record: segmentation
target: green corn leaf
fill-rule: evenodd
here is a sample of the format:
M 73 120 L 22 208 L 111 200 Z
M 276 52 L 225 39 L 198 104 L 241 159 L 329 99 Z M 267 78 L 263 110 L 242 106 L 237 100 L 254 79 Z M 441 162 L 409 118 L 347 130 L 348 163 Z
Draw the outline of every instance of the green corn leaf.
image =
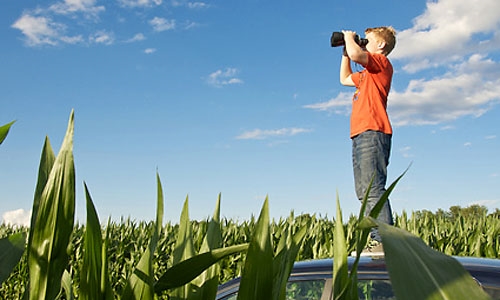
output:
M 75 195 L 75 175 L 73 151 L 74 114 L 72 110 L 70 117 L 67 131 L 60 150 L 48 177 L 47 182 L 40 196 L 39 206 L 35 218 L 34 226 L 30 228 L 31 242 L 28 254 L 29 282 L 29 299 L 55 299 L 60 292 L 62 275 L 69 262 L 68 250 L 74 223 Z
M 255 300 L 253 299 L 265 300 L 272 299 L 273 279 L 273 250 L 270 231 L 270 224 L 268 202 L 267 196 L 261 210 L 260 215 L 254 229 L 254 233 L 250 242 L 244 267 L 238 294 L 238 300 Z
M 174 265 L 165 272 L 155 284 L 155 292 L 159 293 L 166 290 L 182 286 L 188 283 L 199 275 L 205 270 L 217 262 L 221 259 L 230 255 L 244 251 L 248 249 L 248 244 L 242 244 L 214 250 L 199 254 L 192 257 L 179 263 Z M 210 299 L 209 297 L 204 299 Z
M 41 197 L 42 197 L 42 193 L 47 183 L 49 176 L 54 164 L 56 157 L 52 148 L 48 137 L 46 137 L 44 143 L 41 156 L 40 161 L 37 180 L 37 184 L 35 188 L 34 198 L 31 217 L 30 228 L 34 228 L 35 224 Z M 30 234 L 28 238 L 28 250 L 31 246 L 32 235 Z
M 370 217 L 376 219 L 383 207 L 385 203 L 388 199 L 393 190 L 397 184 L 402 178 L 406 173 L 409 170 L 410 166 L 389 186 L 379 200 L 370 213 Z
M 13 121 L 9 123 L 2 126 L 0 126 L 0 144 L 2 144 L 5 139 L 6 138 L 11 127 L 15 122 L 16 121 Z
M 106 299 L 107 291 L 105 290 L 109 285 L 109 279 L 108 274 L 103 272 L 103 245 L 101 228 L 97 212 L 92 200 L 86 184 L 84 183 L 87 211 L 87 222 L 85 227 L 82 266 L 80 281 L 80 298 L 86 300 L 93 300 Z
M 458 261 L 451 257 L 430 248 L 419 238 L 401 229 L 377 221 L 383 242 L 386 262 L 394 292 L 398 299 L 413 300 L 470 299 L 480 300 L 490 298 L 480 287 Z
M 5 238 L 0 239 L 0 284 L 9 277 L 13 269 L 17 265 L 21 258 L 24 252 L 26 243 L 26 233 L 20 232 L 11 235 Z
M 175 247 L 173 251 L 173 265 L 175 265 L 194 256 L 195 255 L 193 237 L 192 233 L 191 224 L 189 217 L 188 197 L 186 197 L 181 214 L 179 225 L 179 230 L 177 239 Z M 191 284 L 187 284 L 176 289 L 171 292 L 172 299 L 189 299 L 192 292 L 192 288 Z
M 377 225 L 374 220 L 377 218 L 380 212 L 391 193 L 397 184 L 399 182 L 409 169 L 411 164 L 386 190 L 377 203 L 372 209 L 368 217 L 364 217 L 365 213 L 364 213 L 368 198 L 369 193 L 373 182 L 373 176 L 365 194 L 359 216 L 357 221 L 359 230 L 358 230 L 356 238 L 356 257 L 351 270 L 357 270 L 361 253 L 363 249 L 367 244 L 371 228 L 376 227 Z M 350 279 L 352 285 L 356 284 L 357 280 L 357 271 L 355 271 L 350 273 Z
M 110 239 L 111 231 L 110 229 L 111 225 L 111 217 L 109 217 L 104 235 L 105 237 L 102 245 L 101 254 L 102 260 L 101 271 L 101 275 L 100 290 L 107 291 L 104 298 L 107 300 L 113 300 L 115 299 L 113 290 L 111 285 L 110 278 L 113 278 L 109 274 L 109 264 L 108 247 Z
M 334 250 L 333 273 L 333 277 L 334 287 L 333 291 L 334 299 L 350 299 L 349 297 L 350 293 L 349 288 L 351 285 L 349 281 L 349 271 L 347 258 L 348 256 L 347 250 L 347 246 L 342 217 L 342 213 L 339 198 L 337 194 L 337 203 L 335 224 L 334 231 Z M 354 273 L 358 270 L 353 270 Z
M 191 296 L 190 300 L 194 300 L 215 299 L 217 292 L 219 281 L 220 266 L 216 262 L 207 269 L 192 281 L 192 283 L 196 288 Z M 222 234 L 220 220 L 220 212 L 221 194 L 219 193 L 212 219 L 210 221 L 200 249 L 200 253 L 208 252 L 212 250 L 220 248 L 222 245 Z
M 154 300 L 154 281 L 153 260 L 153 256 L 157 246 L 159 238 L 159 233 L 161 232 L 163 219 L 163 205 L 164 201 L 163 196 L 163 191 L 159 175 L 157 172 L 157 212 L 153 235 L 146 250 L 141 257 L 133 273 L 128 281 L 121 298 L 122 300 L 133 299 Z
M 157 186 L 157 197 L 156 224 L 156 228 L 154 234 L 153 232 L 154 245 L 154 249 L 156 249 L 160 233 L 161 233 L 163 226 L 164 204 L 164 199 L 163 190 L 159 174 L 158 175 L 158 171 L 156 174 Z
M 47 183 L 49 176 L 54 164 L 56 157 L 52 148 L 48 137 L 46 137 L 44 143 L 40 160 L 39 168 L 38 173 L 37 184 L 35 188 L 34 198 L 30 223 L 30 229 L 35 227 L 36 219 L 38 214 L 38 210 L 43 191 Z M 28 236 L 28 242 L 27 249 L 31 249 L 31 242 L 34 235 L 30 234 Z M 25 292 L 24 299 L 27 299 L 30 291 L 28 281 L 28 286 Z
M 125 288 L 121 298 L 122 300 L 131 299 L 131 300 L 136 299 L 150 300 L 154 299 L 154 295 L 153 284 L 154 286 L 153 273 L 152 258 L 153 256 L 151 246 L 151 242 L 141 257 L 133 273 L 130 277 Z
M 174 265 L 180 262 L 193 256 L 194 254 L 194 249 L 192 233 L 190 221 L 189 216 L 188 197 L 186 197 L 183 208 L 181 214 L 179 225 L 179 231 L 176 245 L 174 249 L 173 258 L 173 263 Z
M 309 226 L 307 225 L 302 227 L 292 236 L 292 228 L 288 226 L 284 228 L 284 232 L 279 241 L 280 247 L 278 247 L 278 251 L 279 251 L 273 260 L 273 299 L 280 300 L 286 300 L 286 287 L 295 261 Z

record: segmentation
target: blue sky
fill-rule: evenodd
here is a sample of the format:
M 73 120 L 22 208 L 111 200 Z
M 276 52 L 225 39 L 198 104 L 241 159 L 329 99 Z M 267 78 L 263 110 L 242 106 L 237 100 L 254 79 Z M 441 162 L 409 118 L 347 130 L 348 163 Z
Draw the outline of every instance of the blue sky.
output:
M 349 124 L 350 101 L 354 90 L 339 84 L 340 48 L 331 48 L 329 42 L 332 31 L 348 29 L 362 33 L 368 27 L 391 25 L 398 31 L 396 49 L 389 55 L 395 70 L 389 101 L 389 114 L 394 127 L 393 145 L 388 182 L 394 181 L 411 163 L 411 167 L 390 198 L 395 213 L 482 204 L 492 211 L 500 206 L 500 131 L 500 4 L 497 0 L 381 1 L 216 1 L 118 0 L 114 1 L 74 0 L 59 1 L 3 0 L 0 12 L 1 55 L 0 60 L 1 100 L 0 125 L 17 120 L 0 149 L 0 222 L 22 222 L 30 212 L 42 145 L 47 135 L 56 153 L 60 147 L 71 109 L 75 110 L 75 161 L 77 176 L 77 219 L 85 221 L 83 182 L 87 184 L 101 219 L 127 217 L 138 220 L 154 220 L 156 198 L 156 170 L 160 175 L 165 195 L 165 219 L 177 223 L 184 200 L 189 197 L 191 219 L 204 219 L 212 214 L 218 194 L 222 193 L 221 215 L 241 221 L 258 214 L 265 198 L 269 195 L 271 215 L 276 218 L 288 216 L 290 212 L 334 216 L 337 192 L 345 215 L 356 214 L 360 208 L 354 192 L 350 153 Z

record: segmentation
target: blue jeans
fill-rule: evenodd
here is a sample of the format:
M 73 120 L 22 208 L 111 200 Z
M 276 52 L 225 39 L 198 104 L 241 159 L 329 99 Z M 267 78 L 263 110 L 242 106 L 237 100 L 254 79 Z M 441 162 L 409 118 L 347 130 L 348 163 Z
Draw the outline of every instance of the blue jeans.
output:
M 366 131 L 352 138 L 352 156 L 356 195 L 361 202 L 364 198 L 368 187 L 373 176 L 373 182 L 368 197 L 365 215 L 368 215 L 372 209 L 386 190 L 385 188 L 387 176 L 387 167 L 389 163 L 389 159 L 391 147 L 391 140 L 392 136 L 378 131 Z M 377 219 L 382 222 L 393 225 L 393 217 L 389 200 L 387 200 Z M 373 229 L 371 235 L 372 238 L 380 242 L 381 240 L 377 230 Z

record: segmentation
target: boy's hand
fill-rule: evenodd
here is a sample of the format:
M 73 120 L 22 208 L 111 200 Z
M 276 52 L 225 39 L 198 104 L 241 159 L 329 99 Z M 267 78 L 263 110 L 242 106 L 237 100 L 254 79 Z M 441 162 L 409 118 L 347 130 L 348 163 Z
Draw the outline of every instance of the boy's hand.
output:
M 342 32 L 344 35 L 344 39 L 345 41 L 347 37 L 349 39 L 355 40 L 356 32 L 348 30 L 342 30 Z

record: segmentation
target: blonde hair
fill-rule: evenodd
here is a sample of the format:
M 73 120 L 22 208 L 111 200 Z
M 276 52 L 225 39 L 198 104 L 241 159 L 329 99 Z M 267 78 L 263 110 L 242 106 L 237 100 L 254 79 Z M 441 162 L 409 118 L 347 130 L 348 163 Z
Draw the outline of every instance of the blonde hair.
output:
M 365 30 L 365 34 L 372 33 L 374 33 L 378 38 L 382 39 L 385 43 L 386 44 L 383 50 L 384 50 L 385 55 L 387 55 L 394 49 L 396 42 L 396 33 L 395 29 L 391 26 L 381 26 L 383 27 L 378 27 L 368 28 Z

